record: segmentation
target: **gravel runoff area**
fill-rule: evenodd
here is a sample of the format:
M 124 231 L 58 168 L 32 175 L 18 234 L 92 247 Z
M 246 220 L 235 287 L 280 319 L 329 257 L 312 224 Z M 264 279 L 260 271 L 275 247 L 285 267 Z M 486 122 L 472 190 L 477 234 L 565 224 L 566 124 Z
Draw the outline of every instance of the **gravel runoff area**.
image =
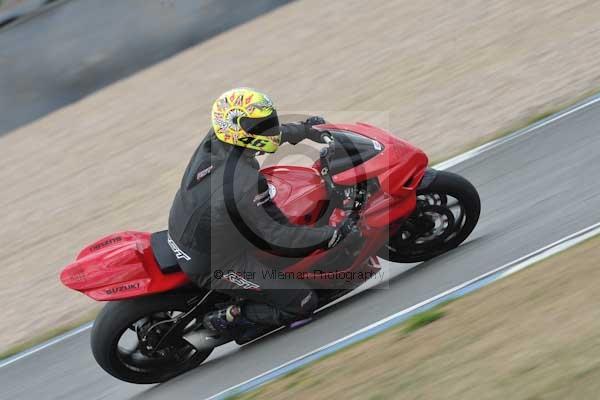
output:
M 186 163 L 206 130 L 211 101 L 225 89 L 239 85 L 253 86 L 268 91 L 283 113 L 303 110 L 321 114 L 333 122 L 364 121 L 381 125 L 424 148 L 434 160 L 445 158 L 526 122 L 532 116 L 559 108 L 600 86 L 597 62 L 600 57 L 599 2 L 546 0 L 489 2 L 482 0 L 452 1 L 336 1 L 300 0 L 224 33 L 9 134 L 0 137 L 1 239 L 0 300 L 4 307 L 0 325 L 0 352 L 58 326 L 74 323 L 100 306 L 89 299 L 62 287 L 57 278 L 59 269 L 72 260 L 78 250 L 101 235 L 124 229 L 156 230 L 165 228 L 169 206 Z
M 595 399 L 600 389 L 600 311 L 597 306 L 600 299 L 600 272 L 598 268 L 600 238 L 596 238 L 470 295 L 415 318 L 408 322 L 301 369 L 249 393 L 234 397 L 239 400 L 262 399 L 329 399 L 343 394 L 346 399 L 515 399 Z M 419 324 L 431 323 L 411 332 Z

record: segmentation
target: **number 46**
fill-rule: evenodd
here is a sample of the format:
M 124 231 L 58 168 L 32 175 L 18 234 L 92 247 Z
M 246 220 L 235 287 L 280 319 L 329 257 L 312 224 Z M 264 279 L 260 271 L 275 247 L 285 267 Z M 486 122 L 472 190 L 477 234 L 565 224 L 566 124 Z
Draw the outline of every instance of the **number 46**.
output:
M 267 140 L 261 139 L 257 139 L 250 137 L 243 137 L 237 140 L 247 145 L 251 145 L 259 148 L 263 147 L 268 143 Z

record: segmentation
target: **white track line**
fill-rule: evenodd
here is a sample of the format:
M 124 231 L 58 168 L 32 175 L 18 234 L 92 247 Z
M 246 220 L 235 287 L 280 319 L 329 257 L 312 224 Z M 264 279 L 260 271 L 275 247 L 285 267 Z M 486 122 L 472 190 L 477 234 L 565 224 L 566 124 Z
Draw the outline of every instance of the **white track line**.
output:
M 15 355 L 8 358 L 0 362 L 0 368 L 4 367 L 37 352 L 60 342 L 76 335 L 85 331 L 89 329 L 93 326 L 93 322 L 90 322 L 70 331 L 56 337 L 50 340 L 39 345 L 35 346 Z
M 595 104 L 600 102 L 600 94 L 591 97 L 573 106 L 546 118 L 528 127 L 491 142 L 487 143 L 434 166 L 432 167 L 439 170 L 444 170 L 477 156 L 483 153 L 545 126 Z M 94 323 L 88 323 L 55 338 L 49 341 L 33 347 L 25 351 L 10 357 L 0 362 L 0 368 L 7 366 L 21 359 L 53 345 L 83 332 L 91 328 Z
M 237 392 L 235 390 L 283 369 L 289 369 L 293 364 L 350 340 L 355 337 L 373 330 L 387 323 L 423 307 L 435 303 L 493 275 L 502 272 L 498 277 L 482 286 L 483 287 L 524 269 L 593 237 L 600 234 L 600 222 L 579 231 L 518 259 L 456 286 L 419 303 L 393 314 L 336 340 L 269 370 L 263 373 L 211 396 L 206 400 L 214 400 L 222 398 L 226 395 L 230 396 L 244 391 Z M 267 382 L 262 382 L 258 387 Z
M 501 138 L 492 141 L 440 163 L 433 168 L 444 170 L 477 156 L 487 151 L 497 147 L 522 136 L 535 131 L 552 123 L 575 113 L 596 103 L 600 102 L 600 93 L 587 99 L 582 102 L 564 110 L 541 120 L 527 127 Z

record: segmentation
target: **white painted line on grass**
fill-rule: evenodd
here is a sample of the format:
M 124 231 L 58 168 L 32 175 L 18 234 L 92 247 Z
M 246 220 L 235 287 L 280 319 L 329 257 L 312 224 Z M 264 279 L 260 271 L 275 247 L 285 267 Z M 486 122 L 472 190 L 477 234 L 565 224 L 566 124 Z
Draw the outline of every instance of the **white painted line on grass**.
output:
M 600 102 L 600 94 L 597 94 L 573 106 L 546 118 L 528 127 L 510 134 L 504 137 L 485 144 L 433 166 L 433 169 L 444 170 L 477 156 L 483 153 L 536 130 L 558 120 L 599 102 Z M 88 323 L 55 338 L 49 341 L 33 347 L 23 352 L 10 357 L 0 362 L 0 368 L 7 366 L 21 359 L 53 345 L 76 335 L 90 329 L 93 323 Z

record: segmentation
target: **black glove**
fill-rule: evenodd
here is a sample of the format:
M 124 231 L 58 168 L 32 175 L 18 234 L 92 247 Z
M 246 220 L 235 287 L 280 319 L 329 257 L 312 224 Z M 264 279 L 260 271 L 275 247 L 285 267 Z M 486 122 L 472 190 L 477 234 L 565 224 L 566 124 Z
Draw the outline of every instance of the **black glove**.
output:
M 305 122 L 305 124 L 311 126 L 325 124 L 326 122 L 322 117 L 318 116 L 310 116 Z
M 309 139 L 319 143 L 323 143 L 321 137 L 323 132 L 313 128 L 313 125 L 317 125 L 325 123 L 323 118 L 314 116 L 309 118 L 305 121 L 301 122 L 284 124 L 281 125 L 281 137 L 282 143 L 288 143 L 295 145 L 305 139 Z
M 304 124 L 306 131 L 306 138 L 318 143 L 324 143 L 322 137 L 323 131 L 313 128 L 314 125 L 318 125 L 325 124 L 325 120 L 321 117 L 317 116 L 312 116 L 307 119 Z
M 335 230 L 332 236 L 327 245 L 327 248 L 330 249 L 336 246 L 344 239 L 349 236 L 355 236 L 359 239 L 361 236 L 360 231 L 356 225 L 356 220 L 351 217 L 345 219 Z

